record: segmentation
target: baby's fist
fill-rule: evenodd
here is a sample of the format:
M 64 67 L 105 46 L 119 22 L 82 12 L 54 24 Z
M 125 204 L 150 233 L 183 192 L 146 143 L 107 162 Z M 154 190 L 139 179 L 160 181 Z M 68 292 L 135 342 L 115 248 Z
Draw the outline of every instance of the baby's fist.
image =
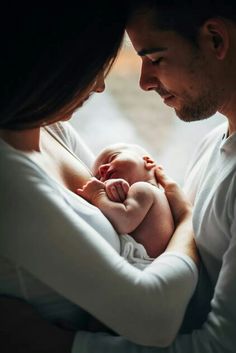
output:
M 109 199 L 114 202 L 124 202 L 127 196 L 127 194 L 129 190 L 129 186 L 128 182 L 123 179 L 110 179 L 105 182 L 105 187 L 106 193 Z

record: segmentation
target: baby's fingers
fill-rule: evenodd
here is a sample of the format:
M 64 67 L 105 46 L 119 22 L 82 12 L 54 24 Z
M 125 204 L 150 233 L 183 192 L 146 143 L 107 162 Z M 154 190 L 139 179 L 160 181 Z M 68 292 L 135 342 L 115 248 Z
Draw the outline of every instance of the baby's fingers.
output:
M 109 199 L 114 202 L 122 202 L 122 190 L 120 190 L 120 186 L 117 184 L 112 184 L 114 185 L 110 185 L 106 188 L 106 192 Z
M 78 188 L 80 189 L 76 189 L 75 191 L 77 195 L 78 194 L 80 196 L 82 196 L 84 192 L 84 189 Z
M 129 188 L 129 187 L 128 183 L 122 180 L 118 180 L 120 181 L 108 182 L 106 185 L 106 192 L 109 199 L 114 202 L 122 202 L 126 199 Z
M 122 202 L 126 199 L 127 194 L 129 187 L 127 188 L 126 182 L 125 184 L 122 180 L 121 182 L 120 182 L 116 185 L 117 189 L 118 190 L 116 190 L 119 197 L 119 201 Z

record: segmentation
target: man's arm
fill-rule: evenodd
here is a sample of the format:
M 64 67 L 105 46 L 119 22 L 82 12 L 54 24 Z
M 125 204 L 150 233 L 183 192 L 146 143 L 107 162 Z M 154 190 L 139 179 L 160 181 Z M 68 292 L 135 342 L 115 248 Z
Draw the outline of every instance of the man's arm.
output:
M 151 187 L 148 183 L 143 182 L 139 182 L 131 185 L 126 198 L 123 203 L 114 202 L 109 199 L 105 190 L 105 185 L 101 182 L 94 178 L 87 183 L 82 190 L 78 190 L 78 194 L 86 199 L 100 209 L 103 213 L 110 221 L 113 225 L 118 233 L 130 233 L 135 230 L 140 223 L 141 223 L 152 206 L 154 201 L 154 196 Z

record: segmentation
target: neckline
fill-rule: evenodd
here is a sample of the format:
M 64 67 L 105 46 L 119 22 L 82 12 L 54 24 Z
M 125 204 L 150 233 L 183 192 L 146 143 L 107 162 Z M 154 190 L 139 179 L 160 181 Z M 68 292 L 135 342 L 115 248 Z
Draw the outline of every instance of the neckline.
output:
M 226 152 L 224 151 L 230 152 L 230 151 L 232 147 L 236 141 L 236 132 L 234 132 L 230 135 L 228 137 L 228 125 L 227 125 L 225 130 L 221 138 L 220 143 L 220 148 L 221 152 Z
M 62 148 L 63 147 L 76 159 L 86 168 L 90 176 L 93 177 L 93 175 L 91 171 L 87 165 L 69 148 L 64 142 L 59 135 L 54 132 L 52 127 L 48 126 L 44 126 L 46 127 L 43 127 L 45 131 L 49 133 L 57 142 L 61 144 Z
M 48 180 L 48 181 L 52 186 L 57 188 L 59 192 L 65 191 L 65 192 L 73 195 L 78 197 L 87 205 L 91 205 L 89 206 L 95 207 L 95 206 L 89 203 L 84 199 L 78 195 L 75 194 L 75 193 L 65 186 L 57 181 L 57 179 L 52 176 L 45 171 L 42 167 L 26 154 L 28 153 L 21 150 L 15 148 L 4 140 L 5 139 L 0 138 L 0 142 L 3 146 L 9 150 L 11 150 L 15 153 L 24 158 L 29 163 L 34 165 L 34 166 L 42 176 Z M 92 177 L 93 176 L 91 171 L 85 163 L 75 154 L 70 149 L 64 142 L 48 125 L 46 130 L 45 127 L 41 127 L 44 129 L 54 138 L 72 155 L 86 168 L 91 176 Z

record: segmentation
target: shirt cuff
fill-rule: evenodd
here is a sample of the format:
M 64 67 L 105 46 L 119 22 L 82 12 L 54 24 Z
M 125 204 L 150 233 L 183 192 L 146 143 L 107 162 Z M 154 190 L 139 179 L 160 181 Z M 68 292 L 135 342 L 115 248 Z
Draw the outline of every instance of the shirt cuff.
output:
M 155 261 L 162 262 L 160 263 L 165 263 L 169 264 L 173 266 L 177 266 L 178 269 L 178 267 L 179 261 L 183 262 L 190 270 L 192 273 L 194 280 L 195 283 L 197 283 L 198 279 L 198 268 L 194 261 L 188 255 L 175 251 L 168 251 L 170 252 L 165 252 L 158 257 Z

